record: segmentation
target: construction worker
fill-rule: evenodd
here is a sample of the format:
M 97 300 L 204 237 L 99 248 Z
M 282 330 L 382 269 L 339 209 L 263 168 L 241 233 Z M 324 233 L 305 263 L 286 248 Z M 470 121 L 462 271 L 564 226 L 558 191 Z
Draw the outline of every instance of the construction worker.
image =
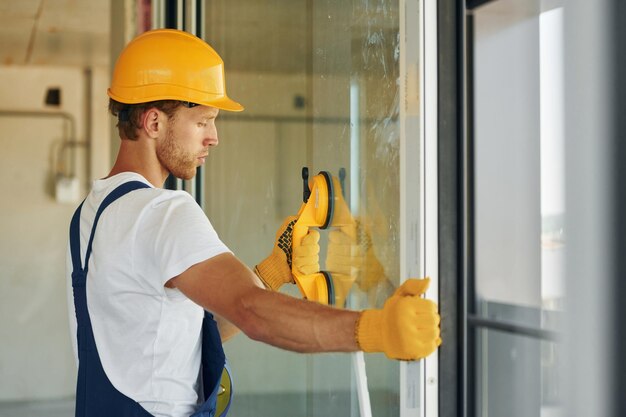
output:
M 117 117 L 121 142 L 117 159 L 108 177 L 94 181 L 91 191 L 72 218 L 68 256 L 68 281 L 72 284 L 71 322 L 78 362 L 76 416 L 210 416 L 227 414 L 230 396 L 229 368 L 221 344 L 240 329 L 250 338 L 295 352 L 384 352 L 390 359 L 415 360 L 429 355 L 441 343 L 436 303 L 419 297 L 426 291 L 428 280 L 407 280 L 386 302 L 382 309 L 358 312 L 334 308 L 272 291 L 293 280 L 291 262 L 306 273 L 318 269 L 319 235 L 311 231 L 305 238 L 298 253 L 291 254 L 289 242 L 294 219 L 289 219 L 281 226 L 273 252 L 252 270 L 242 264 L 220 240 L 207 217 L 187 192 L 161 189 L 168 175 L 190 180 L 218 141 L 215 121 L 220 110 L 240 111 L 244 108 L 226 95 L 223 61 L 211 47 L 197 37 L 181 31 L 164 29 L 146 32 L 129 43 L 118 58 L 108 92 L 112 114 Z

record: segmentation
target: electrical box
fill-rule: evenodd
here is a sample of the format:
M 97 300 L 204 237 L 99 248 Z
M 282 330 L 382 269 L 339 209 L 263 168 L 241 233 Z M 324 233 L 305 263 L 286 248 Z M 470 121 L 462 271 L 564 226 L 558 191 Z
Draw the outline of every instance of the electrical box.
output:
M 78 203 L 80 199 L 80 180 L 76 177 L 67 177 L 62 175 L 58 175 L 56 179 L 55 197 L 57 202 L 62 203 Z

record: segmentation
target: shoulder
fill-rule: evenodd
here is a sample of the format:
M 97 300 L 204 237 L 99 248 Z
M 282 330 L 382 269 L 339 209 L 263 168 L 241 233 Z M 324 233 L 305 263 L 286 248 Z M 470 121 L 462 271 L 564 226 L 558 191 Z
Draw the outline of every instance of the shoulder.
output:
M 142 188 L 136 189 L 125 195 L 114 203 L 118 210 L 127 211 L 127 210 L 152 212 L 163 210 L 180 209 L 194 211 L 201 210 L 199 206 L 190 194 L 184 191 L 163 189 L 154 187 L 143 177 L 137 173 L 125 172 L 103 180 L 99 180 L 95 181 L 89 197 L 90 202 L 97 206 L 111 193 L 119 187 L 132 182 L 139 182 L 145 184 L 147 188 Z
M 132 192 L 132 196 L 124 202 L 141 206 L 146 206 L 151 209 L 162 209 L 173 206 L 186 208 L 199 209 L 198 205 L 190 194 L 184 191 L 176 190 L 171 190 L 156 188 L 142 188 Z
M 206 216 L 200 207 L 190 194 L 184 191 L 157 189 L 150 189 L 138 190 L 136 198 L 136 203 L 145 207 L 149 211 L 145 214 L 157 215 L 198 216 L 206 219 Z

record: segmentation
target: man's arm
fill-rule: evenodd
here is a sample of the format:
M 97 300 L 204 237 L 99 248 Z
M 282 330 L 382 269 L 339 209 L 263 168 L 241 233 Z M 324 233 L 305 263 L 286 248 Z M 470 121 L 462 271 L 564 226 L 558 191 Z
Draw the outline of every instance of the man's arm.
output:
M 227 342 L 240 332 L 240 329 L 224 318 L 216 314 L 213 314 L 213 317 L 217 324 L 222 344 Z
M 240 329 L 250 338 L 281 348 L 298 352 L 357 351 L 358 347 L 355 338 L 355 327 L 360 313 L 330 307 L 259 288 L 257 276 L 233 255 L 227 252 L 193 266 L 168 282 L 169 286 L 176 287 L 194 302 L 224 318 Z
M 222 342 L 223 344 L 231 339 L 236 335 L 242 331 L 239 328 L 229 321 L 220 315 L 213 312 L 214 320 L 216 321 L 219 331 Z M 256 285 L 260 288 L 265 288 L 265 285 L 259 277 L 255 275 L 254 277 Z

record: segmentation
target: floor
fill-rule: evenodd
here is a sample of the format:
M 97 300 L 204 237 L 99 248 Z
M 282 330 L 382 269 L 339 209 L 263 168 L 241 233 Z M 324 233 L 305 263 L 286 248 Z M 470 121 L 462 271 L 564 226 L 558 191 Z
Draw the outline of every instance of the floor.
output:
M 358 411 L 351 409 L 350 393 L 340 393 L 330 395 L 308 394 L 242 395 L 236 396 L 229 412 L 229 417 L 326 417 L 330 415 L 345 417 L 358 417 Z M 65 400 L 12 402 L 0 402 L 0 417 L 74 417 L 74 398 Z M 393 417 L 399 414 L 397 407 L 393 402 L 397 402 L 397 399 L 373 393 L 375 402 L 382 405 L 387 404 L 383 410 L 373 410 L 376 417 Z
M 67 399 L 65 400 L 57 400 L 37 402 L 0 402 L 0 417 L 74 417 L 74 399 Z M 291 416 L 308 415 L 302 408 L 302 401 L 297 401 L 295 397 L 290 401 L 276 401 L 275 397 L 271 402 L 258 397 L 241 399 L 236 406 L 232 408 L 229 417 L 246 416 L 257 416 L 266 414 L 274 417 L 286 415 Z M 543 407 L 541 413 L 541 417 L 564 417 L 562 408 L 558 407 Z M 355 413 L 346 413 L 347 417 Z M 399 411 L 393 410 L 396 414 Z M 261 409 L 262 413 L 258 414 Z
M 325 407 L 312 413 L 307 411 L 306 402 L 302 396 L 292 396 L 288 395 L 274 396 L 239 396 L 231 408 L 228 417 L 297 417 L 311 415 L 315 417 L 332 414 L 324 414 L 329 411 Z M 0 417 L 74 417 L 74 399 L 61 400 L 34 402 L 0 402 Z M 342 410 L 340 415 L 351 416 L 350 410 Z
M 74 417 L 74 400 L 72 397 L 71 399 L 40 401 L 10 402 L 0 402 L 0 417 Z

